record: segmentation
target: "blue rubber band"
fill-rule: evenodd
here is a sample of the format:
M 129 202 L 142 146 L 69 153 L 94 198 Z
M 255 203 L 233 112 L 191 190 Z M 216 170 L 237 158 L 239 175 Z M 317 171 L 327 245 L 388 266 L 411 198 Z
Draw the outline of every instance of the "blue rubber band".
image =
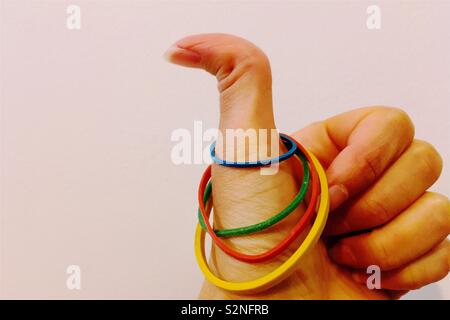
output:
M 210 147 L 210 151 L 211 157 L 214 162 L 215 163 L 223 166 L 240 168 L 244 168 L 266 166 L 274 163 L 278 163 L 288 159 L 293 156 L 297 149 L 297 145 L 294 141 L 284 134 L 280 134 L 281 139 L 289 150 L 285 153 L 277 157 L 272 158 L 263 160 L 252 161 L 246 162 L 236 162 L 223 160 L 216 157 L 215 152 L 216 141 L 213 142 Z

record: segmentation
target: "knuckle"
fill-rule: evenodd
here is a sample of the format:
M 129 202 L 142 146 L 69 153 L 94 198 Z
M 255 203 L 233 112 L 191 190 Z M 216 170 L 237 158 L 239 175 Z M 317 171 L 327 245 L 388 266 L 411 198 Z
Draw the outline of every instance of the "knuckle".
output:
M 448 275 L 449 271 L 448 264 L 447 266 L 447 261 L 441 261 L 443 262 L 439 263 L 435 279 L 433 279 L 429 282 L 435 282 L 440 280 L 444 278 Z M 450 250 L 447 251 L 450 252 Z
M 440 155 L 434 147 L 430 143 L 423 141 L 419 140 L 415 140 L 412 146 L 411 150 L 411 154 L 413 158 L 415 163 L 420 166 L 423 176 L 433 181 L 434 182 L 439 176 L 441 172 L 442 168 L 442 159 Z
M 414 133 L 414 126 L 410 118 L 406 112 L 401 109 L 392 107 L 377 107 L 377 112 L 382 116 L 384 125 L 391 129 L 394 129 L 400 140 L 402 145 L 394 147 L 394 151 L 399 152 L 396 148 L 401 146 L 402 151 L 408 145 L 410 144 L 413 139 Z M 378 175 L 380 175 L 385 168 L 386 162 L 384 149 L 388 147 L 392 144 L 392 141 L 386 140 L 381 145 L 372 147 L 370 151 L 365 154 L 358 155 L 356 159 L 365 176 L 369 181 L 373 181 Z
M 373 153 L 369 153 L 359 156 L 357 160 L 358 160 L 359 166 L 361 170 L 364 174 L 366 179 L 371 182 L 375 180 L 377 176 L 381 173 L 380 165 L 380 157 L 381 157 L 380 153 L 374 152 Z
M 383 113 L 383 117 L 390 127 L 394 128 L 397 133 L 402 136 L 401 140 L 411 142 L 413 139 L 415 131 L 414 125 L 409 115 L 403 110 L 401 108 L 395 107 L 379 106 L 378 111 Z
M 244 57 L 239 63 L 239 66 L 243 72 L 256 72 L 264 74 L 270 74 L 270 63 L 268 58 L 266 54 L 260 50 L 254 49 L 247 53 Z
M 379 225 L 389 221 L 392 217 L 384 203 L 380 199 L 372 197 L 363 197 L 362 200 L 363 201 L 362 206 L 364 211 L 368 214 L 366 223 L 372 226 L 375 225 Z
M 404 132 L 410 132 L 412 137 L 414 134 L 414 126 L 412 121 L 408 114 L 403 110 L 401 108 L 393 107 L 387 107 L 386 110 L 386 116 L 392 123 L 394 125 L 400 129 Z
M 217 61 L 213 61 L 211 58 L 211 62 L 216 64 L 221 69 L 216 71 L 216 72 L 219 76 L 221 71 L 223 73 L 231 72 L 234 66 L 235 57 L 233 53 L 229 52 L 225 52 L 215 59 L 217 59 Z
M 395 241 L 386 241 L 382 238 L 374 235 L 376 235 L 376 230 L 371 233 L 372 238 L 370 242 L 370 250 L 372 253 L 372 259 L 374 263 L 380 266 L 383 271 L 388 270 L 395 268 L 398 264 L 398 262 L 395 254 L 392 254 L 388 242 L 395 243 Z
M 270 90 L 272 78 L 270 64 L 268 57 L 258 48 L 248 48 L 237 57 L 232 55 L 228 56 L 224 55 L 224 61 L 218 65 L 220 65 L 219 70 L 216 71 L 216 76 L 218 80 L 218 88 L 220 92 L 224 92 L 240 79 L 246 77 L 247 75 L 251 75 L 253 81 L 257 81 L 269 90 Z
M 418 270 L 414 268 L 410 268 L 412 269 L 404 273 L 404 274 L 401 278 L 401 283 L 409 289 L 411 289 L 411 290 L 420 288 L 422 285 L 423 280 L 420 280 L 424 277 L 420 275 L 422 275 L 424 270 L 416 271 Z
M 440 194 L 434 193 L 429 193 L 429 202 L 430 214 L 429 227 L 443 235 L 447 236 L 450 232 L 450 204 L 449 199 L 445 196 Z
M 449 273 L 450 269 L 450 241 L 448 240 L 444 240 L 438 248 L 436 253 L 440 254 L 439 255 L 439 259 L 436 263 L 436 274 L 432 277 L 432 281 L 437 281 L 445 277 Z M 440 253 L 441 249 L 442 251 L 442 256 Z
M 450 268 L 448 261 L 450 258 L 450 243 L 447 239 L 438 249 L 434 254 L 439 254 L 438 258 L 433 263 L 431 269 L 429 264 L 423 264 L 419 266 L 406 267 L 406 269 L 402 277 L 402 283 L 410 289 L 418 289 L 423 286 L 440 280 L 444 278 L 449 272 Z M 443 255 L 439 255 L 441 250 L 442 250 Z

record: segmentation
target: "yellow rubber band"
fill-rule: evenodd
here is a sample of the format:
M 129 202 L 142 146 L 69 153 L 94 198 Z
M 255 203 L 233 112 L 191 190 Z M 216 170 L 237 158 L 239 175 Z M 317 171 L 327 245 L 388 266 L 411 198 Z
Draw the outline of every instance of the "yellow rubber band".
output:
M 325 172 L 319 161 L 312 153 L 308 151 L 319 177 L 321 190 L 320 201 L 315 220 L 307 236 L 297 250 L 281 265 L 275 270 L 260 278 L 245 282 L 231 282 L 223 280 L 214 275 L 209 268 L 205 252 L 205 233 L 200 224 L 197 224 L 195 239 L 195 253 L 198 264 L 206 279 L 217 287 L 233 292 L 246 293 L 253 293 L 267 289 L 277 284 L 292 274 L 302 256 L 308 252 L 318 241 L 326 224 L 329 208 L 329 199 L 328 186 Z

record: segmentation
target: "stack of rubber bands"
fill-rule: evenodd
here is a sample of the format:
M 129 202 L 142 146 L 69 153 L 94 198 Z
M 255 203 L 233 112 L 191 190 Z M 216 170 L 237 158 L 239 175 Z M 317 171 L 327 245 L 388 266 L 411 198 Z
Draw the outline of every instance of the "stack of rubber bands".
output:
M 301 162 L 303 170 L 303 178 L 299 192 L 287 207 L 267 220 L 256 224 L 237 228 L 214 230 L 209 221 L 209 216 L 212 205 L 210 197 L 212 192 L 211 173 L 211 165 L 207 168 L 203 175 L 199 185 L 198 198 L 199 203 L 198 216 L 199 221 L 196 232 L 195 241 L 195 252 L 198 263 L 207 280 L 218 287 L 233 292 L 249 293 L 263 290 L 273 286 L 289 276 L 297 265 L 302 256 L 313 247 L 320 237 L 326 223 L 329 207 L 328 187 L 325 172 L 316 157 L 293 138 L 285 134 L 280 134 L 281 140 L 288 151 L 278 157 L 262 161 L 244 162 L 230 162 L 219 159 L 215 153 L 215 142 L 211 146 L 211 156 L 214 162 L 223 166 L 239 168 L 260 167 L 284 161 L 294 156 Z M 238 260 L 250 263 L 258 263 L 270 260 L 290 246 L 308 226 L 311 226 L 306 237 L 293 254 L 282 264 L 276 269 L 260 278 L 245 282 L 230 282 L 219 278 L 209 268 L 205 252 L 205 238 L 206 232 L 210 235 L 214 244 L 227 254 Z M 268 251 L 254 255 L 247 254 L 236 251 L 229 247 L 221 238 L 253 234 L 264 230 L 281 221 L 297 208 L 304 199 L 309 189 L 311 189 L 310 198 L 306 211 L 283 241 Z M 204 207 L 209 203 L 209 211 Z

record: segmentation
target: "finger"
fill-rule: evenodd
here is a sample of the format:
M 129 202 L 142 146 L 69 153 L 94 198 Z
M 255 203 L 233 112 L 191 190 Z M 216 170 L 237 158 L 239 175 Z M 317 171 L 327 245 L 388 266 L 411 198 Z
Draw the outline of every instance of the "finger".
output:
M 418 289 L 424 286 L 440 280 L 447 276 L 450 270 L 450 241 L 444 240 L 442 243 L 415 261 L 399 269 L 394 270 L 381 273 L 381 289 L 398 290 L 413 290 Z M 366 283 L 368 276 L 365 272 L 359 271 L 355 271 L 352 275 L 355 280 L 360 283 Z
M 235 36 L 224 34 L 201 34 L 184 38 L 176 42 L 166 53 L 166 57 L 170 62 L 184 66 L 203 69 L 216 76 L 220 95 L 221 115 L 219 128 L 275 128 L 272 106 L 271 75 L 269 60 L 261 50 L 249 41 Z
M 167 53 L 168 61 L 185 66 L 203 69 L 216 76 L 220 95 L 220 130 L 229 129 L 275 129 L 272 105 L 271 74 L 269 61 L 265 54 L 257 47 L 248 41 L 235 36 L 220 34 L 204 34 L 187 37 L 175 43 Z M 267 219 L 290 203 L 299 190 L 289 160 L 281 163 L 277 174 L 262 176 L 258 168 L 242 170 L 213 165 L 212 170 L 214 213 L 214 226 L 219 229 L 250 225 Z M 288 234 L 303 212 L 300 206 L 285 219 L 265 232 L 247 237 L 243 236 L 222 240 L 238 251 L 255 254 L 272 247 Z M 257 266 L 234 259 L 212 245 L 212 268 L 216 268 L 224 279 L 243 280 L 267 273 L 268 269 L 278 267 L 276 259 L 267 264 Z M 217 156 L 225 156 L 219 152 L 229 140 L 219 138 L 216 145 Z M 237 159 L 228 158 L 228 152 L 224 158 L 233 162 Z M 271 148 L 275 145 L 270 143 L 270 154 L 276 154 Z
M 271 82 L 271 75 L 270 64 L 267 57 L 257 46 L 246 40 L 235 36 L 224 34 L 201 34 L 183 38 L 175 43 L 166 53 L 168 60 L 179 65 L 203 69 L 216 76 L 220 94 L 220 102 L 221 108 L 219 129 L 275 129 L 272 107 Z M 219 210 L 223 207 L 228 207 L 241 199 L 244 200 L 254 195 L 242 191 L 242 189 L 248 190 L 250 185 L 254 187 L 255 195 L 272 186 L 285 185 L 287 189 L 286 196 L 281 197 L 281 191 L 269 191 L 277 197 L 273 205 L 277 207 L 281 200 L 289 201 L 295 194 L 295 178 L 288 177 L 290 170 L 280 170 L 280 174 L 269 178 L 262 182 L 258 169 L 242 170 L 217 166 L 213 166 L 213 178 L 216 182 L 213 193 L 222 195 L 216 199 L 215 206 L 216 212 L 228 210 Z M 236 161 L 236 158 L 223 154 L 222 151 L 228 151 L 226 147 L 227 140 L 225 136 L 224 139 L 218 139 L 216 146 L 217 155 L 231 161 Z M 229 224 L 218 217 L 216 224 Z M 248 148 L 244 150 L 237 150 L 238 156 L 245 152 Z M 249 215 L 250 219 L 258 219 L 262 217 Z M 233 218 L 232 224 L 239 223 Z M 269 153 L 276 153 L 272 148 Z M 279 164 L 284 169 L 285 163 Z
M 407 114 L 399 109 L 383 107 L 370 107 L 344 113 L 308 127 L 295 134 L 298 139 L 303 142 L 315 152 L 323 163 L 328 166 L 327 173 L 330 189 L 331 209 L 336 208 L 350 197 L 362 191 L 376 180 L 391 163 L 399 157 L 410 144 L 414 135 L 414 129 L 412 123 Z
M 450 209 L 449 200 L 445 196 L 433 193 L 426 193 L 407 209 L 389 223 L 368 233 L 342 238 L 330 249 L 331 256 L 335 262 L 355 268 L 365 268 L 370 265 L 377 265 L 384 271 L 394 269 L 412 261 L 430 250 L 448 236 L 450 232 Z
M 386 223 L 405 209 L 422 195 L 438 178 L 442 169 L 442 159 L 436 150 L 429 144 L 423 141 L 415 140 L 401 156 L 382 176 L 369 190 L 353 201 L 337 209 L 334 214 L 330 216 L 327 225 L 326 234 L 331 235 L 342 234 L 371 228 Z

